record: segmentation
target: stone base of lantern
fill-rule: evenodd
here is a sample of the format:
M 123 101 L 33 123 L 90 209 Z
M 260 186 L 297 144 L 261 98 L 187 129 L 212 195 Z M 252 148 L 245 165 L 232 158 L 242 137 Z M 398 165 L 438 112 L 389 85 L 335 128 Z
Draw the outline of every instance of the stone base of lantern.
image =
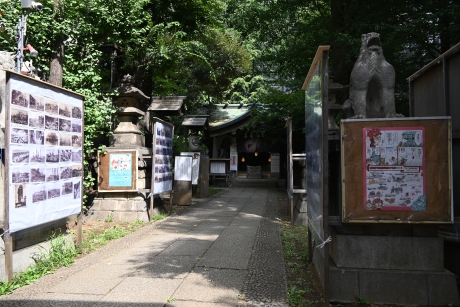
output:
M 138 164 L 137 189 L 142 192 L 99 192 L 93 201 L 88 213 L 84 216 L 84 220 L 105 220 L 108 218 L 117 221 L 132 222 L 139 220 L 146 222 L 149 220 L 148 212 L 150 199 L 144 198 L 150 194 L 144 190 L 151 188 L 151 183 L 152 163 L 151 158 L 143 158 L 143 157 L 152 155 L 152 149 L 144 147 L 136 148 L 133 145 L 124 147 L 117 145 L 117 148 L 138 150 L 139 159 Z M 136 135 L 130 135 L 133 140 Z M 124 136 L 122 134 L 113 136 Z M 154 209 L 158 205 L 154 204 Z
M 144 147 L 145 145 L 145 137 L 141 135 L 137 134 L 133 134 L 132 133 L 128 134 L 113 134 L 113 135 L 109 137 L 109 141 L 110 147 L 123 148 L 127 148 Z

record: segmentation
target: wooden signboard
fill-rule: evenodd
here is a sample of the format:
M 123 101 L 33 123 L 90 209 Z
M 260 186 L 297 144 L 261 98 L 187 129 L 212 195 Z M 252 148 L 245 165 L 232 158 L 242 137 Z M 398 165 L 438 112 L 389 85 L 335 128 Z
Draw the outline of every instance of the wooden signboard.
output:
M 129 150 L 107 148 L 106 151 L 98 153 L 98 192 L 137 192 L 137 184 L 138 154 L 136 150 L 129 149 Z
M 376 223 L 453 223 L 452 208 L 451 122 L 449 117 L 431 118 L 375 119 L 357 120 L 342 120 L 342 178 L 343 222 Z

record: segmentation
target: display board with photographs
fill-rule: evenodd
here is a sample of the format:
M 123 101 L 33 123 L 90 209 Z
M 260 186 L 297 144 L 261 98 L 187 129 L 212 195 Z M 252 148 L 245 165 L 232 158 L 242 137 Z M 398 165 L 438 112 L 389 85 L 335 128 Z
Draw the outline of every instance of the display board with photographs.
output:
M 24 77 L 10 73 L 8 84 L 8 111 L 7 140 L 9 144 L 7 150 L 8 170 L 9 231 L 14 232 L 76 214 L 81 212 L 82 194 L 83 162 L 83 96 Z M 72 130 L 72 125 L 79 126 L 78 130 Z
M 152 184 L 153 194 L 155 195 L 172 190 L 173 176 L 173 153 L 172 142 L 174 134 L 174 126 L 171 124 L 155 118 L 153 144 L 152 173 Z

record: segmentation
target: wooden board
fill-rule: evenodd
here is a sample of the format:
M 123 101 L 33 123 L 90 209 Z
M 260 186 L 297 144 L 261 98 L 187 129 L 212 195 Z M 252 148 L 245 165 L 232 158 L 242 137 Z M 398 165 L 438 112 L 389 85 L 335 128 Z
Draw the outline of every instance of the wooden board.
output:
M 98 153 L 98 191 L 103 192 L 137 192 L 137 183 L 138 155 L 136 150 L 108 149 L 106 151 Z M 128 176 L 130 176 L 129 185 L 119 185 L 115 182 L 110 180 L 110 172 L 111 170 L 110 165 L 112 162 L 110 158 L 114 155 L 125 155 L 123 154 L 131 155 L 131 163 L 129 172 Z
M 451 135 L 450 118 L 441 117 L 438 118 L 377 119 L 367 120 L 350 120 L 342 121 L 341 127 L 342 135 L 342 188 L 343 222 L 373 223 L 377 222 L 392 223 L 441 223 L 450 224 L 452 220 L 452 185 L 451 162 Z M 363 131 L 364 127 L 424 127 L 425 135 L 425 169 L 426 211 L 418 211 L 366 210 L 364 202 L 363 149 Z

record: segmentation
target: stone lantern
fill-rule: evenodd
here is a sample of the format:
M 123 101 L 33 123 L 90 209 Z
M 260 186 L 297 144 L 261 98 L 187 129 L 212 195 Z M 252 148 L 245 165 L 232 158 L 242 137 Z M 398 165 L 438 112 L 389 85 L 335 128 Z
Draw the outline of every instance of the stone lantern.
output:
M 129 75 L 125 75 L 122 80 L 119 87 L 113 89 L 112 91 L 119 93 L 116 97 L 116 105 L 118 109 L 116 113 L 120 122 L 114 131 L 114 133 L 110 138 L 110 147 L 123 148 L 133 148 L 145 147 L 145 138 L 142 134 L 136 124 L 140 116 L 145 116 L 145 112 L 139 109 L 139 102 L 145 100 L 150 99 L 142 91 L 132 85 L 133 77 Z

